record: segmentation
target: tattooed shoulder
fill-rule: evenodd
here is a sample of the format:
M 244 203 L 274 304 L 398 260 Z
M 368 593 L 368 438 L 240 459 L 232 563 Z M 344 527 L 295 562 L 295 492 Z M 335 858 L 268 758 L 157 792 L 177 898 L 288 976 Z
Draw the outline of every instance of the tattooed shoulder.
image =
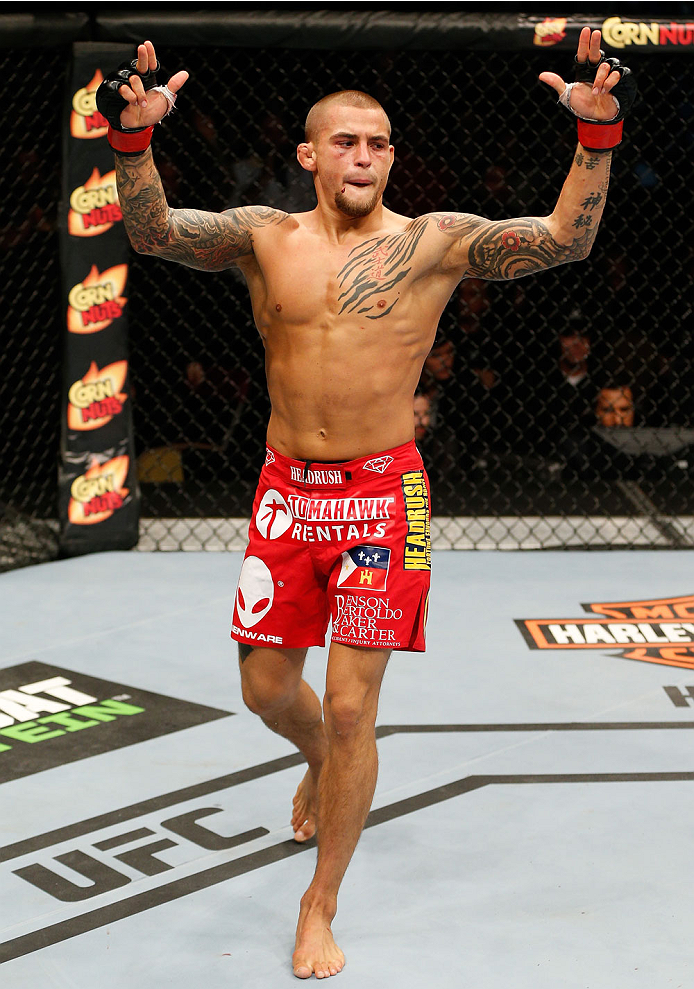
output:
M 166 255 L 169 259 L 179 261 L 190 266 L 206 270 L 222 270 L 253 254 L 254 232 L 266 226 L 282 224 L 290 214 L 269 207 L 252 206 L 232 209 L 218 214 L 191 209 L 179 209 L 171 211 L 172 234 L 170 238 Z
M 461 236 L 474 230 L 486 222 L 481 217 L 465 213 L 444 213 L 443 212 L 429 214 L 429 218 L 435 223 L 437 229 L 443 233 L 453 236 Z
M 447 248 L 447 261 L 453 267 L 464 270 L 465 276 L 496 280 L 514 279 L 586 257 L 596 233 L 591 227 L 591 218 L 574 224 L 577 233 L 571 244 L 562 244 L 557 241 L 542 218 L 534 217 L 523 217 L 505 221 L 492 221 L 469 214 L 434 214 L 437 227 L 441 232 L 450 236 L 454 242 Z

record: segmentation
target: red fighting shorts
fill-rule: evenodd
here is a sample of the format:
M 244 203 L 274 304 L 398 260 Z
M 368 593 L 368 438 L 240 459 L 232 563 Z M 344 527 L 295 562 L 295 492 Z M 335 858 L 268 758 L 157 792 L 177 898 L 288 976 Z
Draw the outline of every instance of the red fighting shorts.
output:
M 349 645 L 421 652 L 425 650 L 425 629 L 431 571 L 429 485 L 415 441 L 375 456 L 337 464 L 314 463 L 290 459 L 269 448 L 254 502 L 248 544 L 237 587 L 231 636 L 240 642 L 266 648 L 324 646 L 328 623 L 332 621 L 332 641 Z

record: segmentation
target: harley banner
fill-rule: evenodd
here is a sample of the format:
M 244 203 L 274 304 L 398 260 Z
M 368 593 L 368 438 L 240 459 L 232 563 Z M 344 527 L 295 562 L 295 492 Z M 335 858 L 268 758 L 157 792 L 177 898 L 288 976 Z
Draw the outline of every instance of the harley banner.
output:
M 59 480 L 60 555 L 73 556 L 99 551 L 131 549 L 138 541 L 140 499 L 134 451 L 128 349 L 128 272 L 129 250 L 116 190 L 113 152 L 106 140 L 107 123 L 96 108 L 95 93 L 105 74 L 133 55 L 131 47 L 80 43 L 73 46 L 72 72 L 66 101 L 64 125 L 64 174 L 61 213 L 61 263 L 65 322 Z

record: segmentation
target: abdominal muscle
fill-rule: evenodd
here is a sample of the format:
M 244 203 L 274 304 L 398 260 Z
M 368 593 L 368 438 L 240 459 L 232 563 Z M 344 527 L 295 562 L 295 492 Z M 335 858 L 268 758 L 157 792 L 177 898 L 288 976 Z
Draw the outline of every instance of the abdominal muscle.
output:
M 320 462 L 335 462 L 355 459 L 399 446 L 414 439 L 413 395 L 430 342 L 424 344 L 421 333 L 403 331 L 395 325 L 361 327 L 346 319 L 329 328 L 303 327 L 280 327 L 277 333 L 268 332 L 265 341 L 268 388 L 272 409 L 267 436 L 269 445 L 286 456 Z

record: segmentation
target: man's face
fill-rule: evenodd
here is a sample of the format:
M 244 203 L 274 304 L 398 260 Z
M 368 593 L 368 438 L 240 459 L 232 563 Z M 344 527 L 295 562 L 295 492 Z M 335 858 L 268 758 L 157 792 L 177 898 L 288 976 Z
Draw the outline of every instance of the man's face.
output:
M 590 341 L 588 337 L 580 333 L 576 333 L 560 337 L 561 351 L 562 359 L 571 364 L 579 364 L 587 358 L 590 352 Z
M 431 427 L 431 403 L 429 399 L 426 395 L 416 395 L 414 398 L 414 426 L 415 440 L 419 441 L 423 439 Z
M 341 213 L 354 218 L 369 215 L 383 196 L 394 155 L 393 147 L 389 143 L 389 126 L 384 113 L 380 110 L 334 105 L 324 109 L 318 136 L 310 143 L 314 154 L 315 172 L 318 189 L 328 202 L 333 202 Z
M 604 388 L 599 392 L 596 408 L 596 417 L 599 425 L 607 427 L 631 427 L 634 423 L 634 408 L 632 392 L 629 387 L 623 388 Z

